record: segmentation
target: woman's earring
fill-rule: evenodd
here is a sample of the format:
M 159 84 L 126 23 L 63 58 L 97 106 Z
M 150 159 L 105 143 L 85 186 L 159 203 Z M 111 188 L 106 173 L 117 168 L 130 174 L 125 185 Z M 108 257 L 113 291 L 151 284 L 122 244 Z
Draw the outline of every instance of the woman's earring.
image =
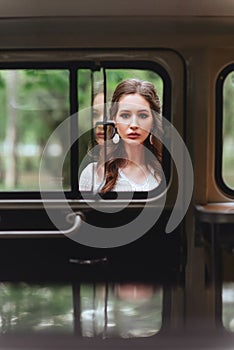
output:
M 118 144 L 120 139 L 119 134 L 116 132 L 112 140 L 114 144 Z
M 153 135 L 151 133 L 150 136 L 149 141 L 152 146 L 153 144 Z

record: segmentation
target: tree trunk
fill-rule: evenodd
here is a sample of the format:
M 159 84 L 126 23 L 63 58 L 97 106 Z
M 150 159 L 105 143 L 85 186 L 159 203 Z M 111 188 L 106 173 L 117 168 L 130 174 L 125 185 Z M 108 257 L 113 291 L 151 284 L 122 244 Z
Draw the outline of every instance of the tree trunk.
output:
M 16 165 L 17 161 L 16 148 L 16 133 L 17 125 L 16 127 L 17 115 L 17 111 L 14 107 L 14 105 L 12 102 L 16 101 L 17 85 L 17 72 L 13 70 L 8 72 L 6 76 L 6 89 L 7 111 L 7 115 L 6 138 L 5 138 L 6 156 L 5 182 L 6 189 L 7 188 L 15 189 L 17 182 L 17 176 Z

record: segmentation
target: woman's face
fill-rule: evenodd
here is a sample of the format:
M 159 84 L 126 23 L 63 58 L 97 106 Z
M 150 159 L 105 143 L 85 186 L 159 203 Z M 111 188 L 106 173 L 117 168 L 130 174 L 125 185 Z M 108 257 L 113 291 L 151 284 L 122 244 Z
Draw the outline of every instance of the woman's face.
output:
M 137 93 L 135 94 L 123 95 L 120 99 L 118 105 L 118 111 L 115 119 L 118 132 L 123 141 L 131 145 L 143 144 L 148 136 L 153 125 L 153 118 L 150 107 L 149 102 L 143 97 Z
M 120 299 L 124 300 L 133 301 L 133 302 L 137 301 L 148 300 L 152 298 L 154 291 L 153 287 L 154 286 L 145 284 L 137 283 L 128 283 L 124 284 L 119 284 L 117 287 L 117 294 Z
M 95 138 L 97 143 L 101 145 L 104 143 L 104 130 L 102 125 L 95 126 L 97 122 L 101 122 L 103 121 L 104 107 L 104 94 L 102 93 L 100 93 L 96 95 L 93 101 L 93 124 L 95 127 Z

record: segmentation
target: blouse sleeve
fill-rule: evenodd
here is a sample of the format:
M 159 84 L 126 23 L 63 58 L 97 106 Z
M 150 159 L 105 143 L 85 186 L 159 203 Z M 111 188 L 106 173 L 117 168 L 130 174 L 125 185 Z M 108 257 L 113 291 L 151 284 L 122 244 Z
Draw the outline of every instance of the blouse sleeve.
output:
M 79 183 L 79 187 L 80 191 L 91 191 L 92 189 L 92 185 L 94 184 L 94 180 L 93 178 L 95 175 L 95 170 L 94 163 L 91 163 L 86 166 L 86 167 L 82 172 L 80 176 Z

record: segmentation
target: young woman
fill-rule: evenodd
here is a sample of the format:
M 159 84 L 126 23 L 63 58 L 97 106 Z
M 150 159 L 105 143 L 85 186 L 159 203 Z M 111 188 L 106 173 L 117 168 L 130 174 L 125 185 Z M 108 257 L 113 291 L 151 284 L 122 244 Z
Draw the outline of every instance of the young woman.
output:
M 93 103 L 93 124 L 95 132 L 95 143 L 101 145 L 101 147 L 104 143 L 104 130 L 102 124 L 96 124 L 99 122 L 103 122 L 104 108 L 104 94 L 103 92 L 99 92 L 94 96 Z
M 108 141 L 107 146 L 107 158 L 103 154 L 104 147 L 102 147 L 100 158 L 98 162 L 89 164 L 82 173 L 80 179 L 80 190 L 91 190 L 92 188 L 101 192 L 116 191 L 148 191 L 156 188 L 159 184 L 161 177 L 161 170 L 162 146 L 160 141 L 162 132 L 161 126 L 160 109 L 160 102 L 154 87 L 150 82 L 133 79 L 127 79 L 118 84 L 113 94 L 110 111 L 110 118 L 115 121 L 116 129 L 116 133 L 113 138 L 113 142 Z M 104 161 L 105 163 L 105 173 L 104 170 Z

